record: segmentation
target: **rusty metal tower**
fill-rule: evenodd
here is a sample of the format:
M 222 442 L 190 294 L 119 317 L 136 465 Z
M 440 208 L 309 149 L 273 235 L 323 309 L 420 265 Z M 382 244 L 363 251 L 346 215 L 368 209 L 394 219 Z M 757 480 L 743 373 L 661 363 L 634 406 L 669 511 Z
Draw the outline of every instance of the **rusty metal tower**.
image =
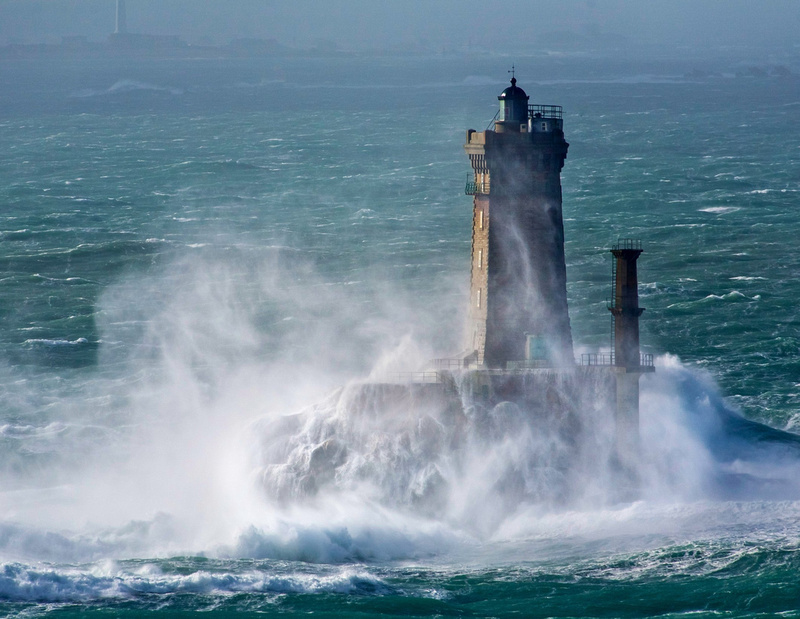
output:
M 572 365 L 573 349 L 567 302 L 560 172 L 563 167 L 569 145 L 564 139 L 562 106 L 529 104 L 529 97 L 512 77 L 511 85 L 498 96 L 500 108 L 493 130 L 467 132 L 465 146 L 473 171 L 465 192 L 473 196 L 472 253 L 468 348 L 480 366 L 504 369 L 516 363 L 544 366 Z
M 640 351 L 639 336 L 639 318 L 645 309 L 639 306 L 637 261 L 642 252 L 641 241 L 621 238 L 611 250 L 613 258 L 613 295 L 609 309 L 614 319 L 613 338 L 613 357 L 612 362 L 616 375 L 616 392 L 617 396 L 616 421 L 617 450 L 621 457 L 630 459 L 635 457 L 638 452 L 639 422 L 639 379 L 641 374 L 654 371 L 652 355 L 642 355 Z

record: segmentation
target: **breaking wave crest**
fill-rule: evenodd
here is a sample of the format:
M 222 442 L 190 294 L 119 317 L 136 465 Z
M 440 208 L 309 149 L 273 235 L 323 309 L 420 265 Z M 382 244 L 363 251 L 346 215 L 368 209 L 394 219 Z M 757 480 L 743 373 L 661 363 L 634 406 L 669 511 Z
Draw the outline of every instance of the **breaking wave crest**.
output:
M 362 570 L 347 568 L 330 569 L 327 574 L 272 573 L 262 570 L 247 570 L 231 572 L 213 564 L 204 569 L 195 562 L 185 560 L 183 569 L 176 573 L 174 565 L 160 565 L 149 563 L 122 566 L 110 561 L 93 565 L 72 568 L 34 567 L 16 563 L 5 564 L 0 569 L 0 599 L 17 602 L 58 603 L 74 603 L 118 598 L 133 599 L 150 595 L 165 596 L 179 594 L 214 595 L 230 595 L 240 593 L 254 593 L 272 595 L 291 593 L 310 593 L 373 594 L 388 590 L 388 586 L 378 578 Z

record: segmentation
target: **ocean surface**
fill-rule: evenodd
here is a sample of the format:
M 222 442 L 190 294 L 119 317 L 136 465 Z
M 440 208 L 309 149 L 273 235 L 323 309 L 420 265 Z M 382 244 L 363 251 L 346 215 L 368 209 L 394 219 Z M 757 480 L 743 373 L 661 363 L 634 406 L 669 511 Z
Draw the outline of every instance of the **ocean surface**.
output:
M 800 265 L 800 58 L 764 59 L 762 74 L 736 59 L 628 62 L 557 56 L 532 58 L 438 56 L 243 60 L 21 60 L 0 62 L 0 616 L 314 615 L 319 616 L 747 617 L 800 616 Z M 657 373 L 642 378 L 640 493 L 621 501 L 606 460 L 596 456 L 564 477 L 553 463 L 571 452 L 535 423 L 498 410 L 468 426 L 457 445 L 445 424 L 384 409 L 358 386 L 362 380 L 423 368 L 426 360 L 461 351 L 468 293 L 471 199 L 463 193 L 469 166 L 462 148 L 465 131 L 489 126 L 512 61 L 532 102 L 563 105 L 569 155 L 562 175 L 570 313 L 577 354 L 608 349 L 611 245 L 619 238 L 640 238 L 645 250 L 639 262 L 643 349 L 656 355 Z M 291 486 L 298 467 L 317 463 L 314 489 Z M 788 65 L 795 75 L 768 75 L 773 64 Z M 418 498 L 435 485 L 437 502 L 421 505 Z M 608 427 L 595 423 L 597 445 L 608 439 Z M 332 454 L 328 436 L 347 447 Z

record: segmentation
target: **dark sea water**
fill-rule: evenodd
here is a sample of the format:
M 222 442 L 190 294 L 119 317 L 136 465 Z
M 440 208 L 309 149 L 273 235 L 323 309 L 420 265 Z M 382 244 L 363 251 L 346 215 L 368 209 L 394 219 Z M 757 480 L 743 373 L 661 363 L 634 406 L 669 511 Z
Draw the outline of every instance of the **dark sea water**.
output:
M 449 429 L 429 430 L 394 409 L 372 423 L 358 420 L 358 380 L 423 367 L 425 360 L 461 351 L 469 272 L 471 199 L 463 194 L 468 165 L 462 146 L 466 129 L 484 130 L 494 115 L 510 58 L 435 57 L 358 59 L 2 61 L 0 69 L 0 616 L 84 616 L 309 614 L 323 616 L 743 617 L 800 616 L 800 438 L 800 251 L 800 77 L 735 77 L 736 61 L 626 63 L 572 58 L 513 59 L 532 102 L 563 105 L 569 154 L 562 176 L 570 311 L 577 352 L 597 351 L 609 344 L 610 247 L 620 236 L 641 239 L 642 342 L 657 358 L 657 373 L 642 379 L 641 493 L 635 501 L 618 501 L 603 461 L 589 462 L 578 477 L 560 478 L 550 460 L 564 454 L 538 429 L 465 438 L 468 449 L 426 440 Z M 348 460 L 314 497 L 270 496 L 264 480 L 291 470 L 269 459 L 277 441 L 299 461 L 314 463 L 321 433 L 348 443 Z M 413 492 L 433 472 L 450 483 L 435 508 L 420 508 Z M 502 484 L 512 471 L 525 491 Z M 683 77 L 697 67 L 716 75 Z

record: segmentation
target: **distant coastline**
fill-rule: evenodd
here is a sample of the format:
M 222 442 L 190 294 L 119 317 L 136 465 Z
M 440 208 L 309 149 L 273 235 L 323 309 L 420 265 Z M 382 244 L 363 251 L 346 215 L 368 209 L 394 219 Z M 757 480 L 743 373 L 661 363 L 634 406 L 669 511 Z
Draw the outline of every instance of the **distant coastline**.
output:
M 86 36 L 64 36 L 60 44 L 45 43 L 29 44 L 11 44 L 0 47 L 0 59 L 73 58 L 144 57 L 173 58 L 227 58 L 326 55 L 336 55 L 349 56 L 354 54 L 337 50 L 334 44 L 323 44 L 307 49 L 292 48 L 279 44 L 275 39 L 238 39 L 224 45 L 201 45 L 189 44 L 176 35 L 160 35 L 125 33 L 112 33 L 105 42 L 90 41 Z
M 290 57 L 310 57 L 407 56 L 430 55 L 431 51 L 427 49 L 413 50 L 374 50 L 356 51 L 340 49 L 333 41 L 319 41 L 311 47 L 302 48 L 286 46 L 273 39 L 241 38 L 222 45 L 188 43 L 177 35 L 161 35 L 130 33 L 113 33 L 104 41 L 91 41 L 87 36 L 64 36 L 60 43 L 20 43 L 0 45 L 0 60 L 56 58 L 62 59 L 129 58 L 187 58 L 212 59 Z M 442 55 L 455 51 L 441 50 Z M 485 50 L 476 50 L 482 53 L 492 53 Z
M 187 42 L 178 35 L 165 35 L 114 32 L 101 42 L 83 35 L 63 36 L 59 43 L 12 43 L 0 46 L 0 61 L 51 59 L 57 60 L 128 59 L 192 59 L 199 60 L 276 58 L 443 57 L 462 57 L 467 56 L 509 58 L 506 52 L 470 45 L 464 47 L 433 50 L 424 45 L 401 48 L 392 47 L 354 50 L 341 48 L 335 41 L 319 40 L 307 47 L 288 46 L 272 38 L 239 38 L 223 44 Z M 656 46 L 638 51 L 637 60 L 643 64 L 662 63 L 667 60 L 687 68 L 676 75 L 684 79 L 702 81 L 719 77 L 796 79 L 800 73 L 796 54 L 771 54 L 764 50 L 745 50 L 740 53 L 718 53 L 702 58 L 692 50 L 676 50 Z M 517 57 L 529 57 L 561 61 L 595 59 L 605 59 L 613 63 L 619 62 L 624 55 L 620 49 L 604 48 L 575 49 L 567 51 L 533 45 Z

